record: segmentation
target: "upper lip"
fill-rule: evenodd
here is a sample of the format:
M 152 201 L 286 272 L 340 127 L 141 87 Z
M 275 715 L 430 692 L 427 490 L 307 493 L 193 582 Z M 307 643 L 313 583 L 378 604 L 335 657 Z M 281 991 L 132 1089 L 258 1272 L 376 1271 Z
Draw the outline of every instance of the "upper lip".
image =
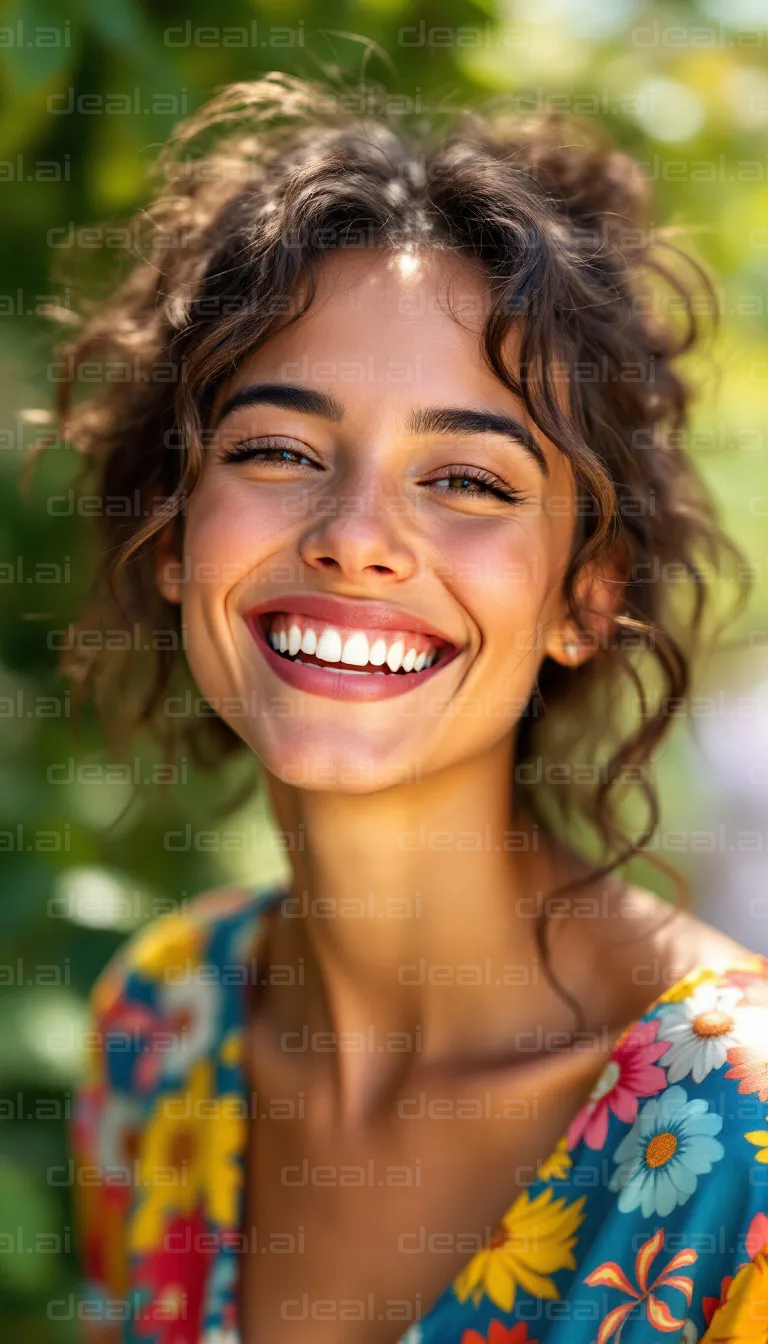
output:
M 450 639 L 431 622 L 420 616 L 388 603 L 376 600 L 350 599 L 324 594 L 302 592 L 273 597 L 248 609 L 247 615 L 253 617 L 280 612 L 302 614 L 325 622 L 329 625 L 354 630 L 378 629 L 402 632 L 419 632 L 441 643 L 456 646 L 456 642 Z

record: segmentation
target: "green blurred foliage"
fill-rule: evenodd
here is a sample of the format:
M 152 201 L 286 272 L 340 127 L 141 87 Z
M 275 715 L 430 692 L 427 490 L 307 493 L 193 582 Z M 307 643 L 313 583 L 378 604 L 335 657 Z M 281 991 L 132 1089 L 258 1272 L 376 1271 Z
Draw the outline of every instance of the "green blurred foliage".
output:
M 87 583 L 92 553 L 84 519 L 67 507 L 78 456 L 65 447 L 44 455 L 30 484 L 19 490 L 19 471 L 40 425 L 21 420 L 22 408 L 50 409 L 53 393 L 51 331 L 42 311 L 56 293 L 67 308 L 73 230 L 98 221 L 124 221 L 147 196 L 147 175 L 157 148 L 182 115 L 195 109 L 220 85 L 278 68 L 306 76 L 363 71 L 430 108 L 512 93 L 523 111 L 549 104 L 593 116 L 647 166 L 657 189 L 656 220 L 677 223 L 717 274 L 721 328 L 717 346 L 692 371 L 706 381 L 697 416 L 697 458 L 729 525 L 756 567 L 756 589 L 740 633 L 767 627 L 765 520 L 751 502 L 765 494 L 768 276 L 768 33 L 764 4 L 747 0 L 657 5 L 628 0 L 276 0 L 272 4 L 228 0 L 212 9 L 202 0 L 16 0 L 0 18 L 3 103 L 0 112 L 0 181 L 4 182 L 0 296 L 2 447 L 0 451 L 0 562 L 4 602 L 0 659 L 0 846 L 3 863 L 3 914 L 0 936 L 0 1297 L 0 1315 L 9 1338 L 43 1343 L 77 1338 L 76 1321 L 54 1319 L 48 1303 L 65 1299 L 76 1283 L 71 1186 L 49 1176 L 67 1160 L 65 1125 L 71 1094 L 84 1065 L 79 1047 L 89 986 L 126 933 L 173 901 L 234 877 L 256 882 L 284 871 L 258 800 L 225 822 L 263 837 L 248 854 L 166 847 L 166 832 L 210 825 L 213 794 L 221 802 L 238 784 L 236 769 L 212 783 L 189 768 L 185 785 L 167 796 L 155 786 L 107 779 L 105 746 L 94 716 L 88 711 L 76 737 L 66 687 L 57 673 L 54 631 L 66 631 Z M 660 773 L 666 824 L 685 826 L 707 816 L 708 782 L 693 771 L 687 739 L 675 730 Z M 750 678 L 748 658 L 710 668 L 713 685 Z M 135 774 L 147 780 L 153 758 L 149 743 L 137 743 Z

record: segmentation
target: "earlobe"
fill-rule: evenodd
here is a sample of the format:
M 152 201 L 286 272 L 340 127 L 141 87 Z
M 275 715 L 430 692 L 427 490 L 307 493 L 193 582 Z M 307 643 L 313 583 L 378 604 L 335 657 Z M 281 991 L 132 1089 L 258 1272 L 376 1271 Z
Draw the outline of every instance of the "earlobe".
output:
M 567 667 L 576 667 L 588 660 L 598 648 L 606 646 L 620 606 L 626 580 L 623 565 L 623 553 L 618 547 L 600 566 L 587 566 L 576 584 L 576 600 L 582 615 L 582 631 L 568 617 L 550 627 L 545 642 L 546 654 Z
M 158 537 L 154 555 L 154 563 L 155 583 L 162 597 L 167 601 L 174 604 L 180 604 L 182 600 L 182 563 L 178 553 L 175 538 L 175 525 L 171 522 Z
M 565 666 L 574 667 L 578 666 L 590 656 L 590 645 L 582 639 L 578 631 L 572 622 L 564 622 L 550 628 L 547 632 L 545 639 L 545 652 L 549 657 Z

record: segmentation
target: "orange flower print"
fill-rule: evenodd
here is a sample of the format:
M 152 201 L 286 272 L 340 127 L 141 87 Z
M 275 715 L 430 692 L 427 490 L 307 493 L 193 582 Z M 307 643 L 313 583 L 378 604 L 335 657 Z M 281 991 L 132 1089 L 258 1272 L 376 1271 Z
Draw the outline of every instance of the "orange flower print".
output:
M 768 1052 L 742 1046 L 729 1049 L 727 1053 L 727 1061 L 732 1067 L 725 1073 L 724 1078 L 739 1080 L 738 1092 L 743 1095 L 756 1093 L 762 1103 L 768 1102 Z
M 723 978 L 730 983 L 743 987 L 752 988 L 756 979 L 768 980 L 768 958 L 760 954 L 753 954 L 734 963 L 724 971 Z
M 631 1284 L 621 1267 L 614 1261 L 606 1261 L 584 1278 L 587 1285 L 613 1287 L 629 1296 L 630 1301 L 614 1308 L 602 1321 L 597 1337 L 597 1344 L 604 1344 L 616 1332 L 614 1344 L 619 1344 L 623 1326 L 627 1317 L 640 1303 L 644 1301 L 647 1319 L 655 1329 L 664 1332 L 680 1330 L 685 1324 L 685 1319 L 674 1317 L 665 1301 L 654 1295 L 653 1290 L 663 1285 L 683 1293 L 687 1304 L 691 1302 L 694 1281 L 688 1276 L 677 1274 L 678 1270 L 693 1263 L 697 1258 L 697 1251 L 685 1249 L 675 1254 L 666 1267 L 649 1285 L 648 1276 L 651 1264 L 664 1245 L 664 1230 L 660 1228 L 639 1250 L 635 1261 L 636 1288 Z

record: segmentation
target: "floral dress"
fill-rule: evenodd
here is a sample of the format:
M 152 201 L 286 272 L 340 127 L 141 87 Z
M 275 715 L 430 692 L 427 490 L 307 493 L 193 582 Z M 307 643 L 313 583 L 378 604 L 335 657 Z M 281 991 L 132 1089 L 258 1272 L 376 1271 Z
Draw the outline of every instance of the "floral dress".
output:
M 757 955 L 721 973 L 703 967 L 666 991 L 621 1035 L 591 1095 L 529 1187 L 515 1198 L 488 1244 L 478 1251 L 420 1320 L 393 1325 L 392 1338 L 408 1344 L 659 1344 L 662 1338 L 687 1344 L 768 1344 L 768 960 Z M 86 1280 L 79 1315 L 97 1323 L 114 1323 L 125 1344 L 238 1344 L 237 1290 L 249 1100 L 242 1060 L 247 986 L 254 978 L 253 952 L 263 921 L 285 893 L 218 893 L 153 923 L 123 947 L 93 989 L 91 1070 L 78 1095 L 72 1135 L 78 1170 L 79 1229 Z

